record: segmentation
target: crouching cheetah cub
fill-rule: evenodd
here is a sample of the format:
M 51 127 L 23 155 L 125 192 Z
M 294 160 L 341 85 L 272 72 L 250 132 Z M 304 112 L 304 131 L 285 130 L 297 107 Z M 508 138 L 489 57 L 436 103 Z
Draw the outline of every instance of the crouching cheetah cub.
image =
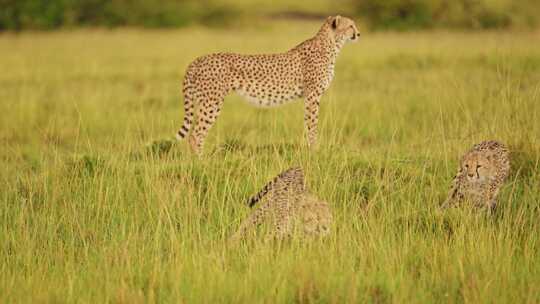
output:
M 179 141 L 189 134 L 195 119 L 198 120 L 189 138 L 190 147 L 199 155 L 207 134 L 220 113 L 224 99 L 231 91 L 236 92 L 257 106 L 270 107 L 277 106 L 301 97 L 305 97 L 305 108 L 304 120 L 309 145 L 314 146 L 316 142 L 319 104 L 322 95 L 328 89 L 334 74 L 334 65 L 339 52 L 346 42 L 358 40 L 359 35 L 356 25 L 352 20 L 344 17 L 328 17 L 316 35 L 284 53 L 274 54 L 244 55 L 233 53 L 220 53 L 203 56 L 196 59 L 188 66 L 183 83 L 184 106 L 185 112 L 183 125 L 176 136 Z
M 266 197 L 267 199 L 262 206 L 252 212 L 241 224 L 239 229 L 231 238 L 231 240 L 238 240 L 242 238 L 247 234 L 254 231 L 257 226 L 270 221 L 269 237 L 275 237 L 279 239 L 285 238 L 292 235 L 313 236 L 325 236 L 329 234 L 333 219 L 328 203 L 319 199 L 313 195 L 308 193 L 304 181 L 304 174 L 302 169 L 298 167 L 293 167 L 281 173 L 271 181 L 258 193 L 249 200 L 249 206 L 252 207 L 259 201 Z
M 491 212 L 496 208 L 498 193 L 509 173 L 510 167 L 509 157 L 507 148 L 501 143 L 496 141 L 485 141 L 475 145 L 462 157 L 458 171 L 453 181 L 451 189 L 445 202 L 443 203 L 442 208 L 446 208 L 450 206 L 455 202 L 465 199 L 472 203 L 474 206 L 486 208 Z

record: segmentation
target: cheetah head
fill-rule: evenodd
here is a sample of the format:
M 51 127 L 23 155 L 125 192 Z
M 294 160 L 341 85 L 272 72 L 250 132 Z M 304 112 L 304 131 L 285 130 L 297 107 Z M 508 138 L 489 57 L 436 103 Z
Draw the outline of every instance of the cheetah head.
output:
M 461 169 L 465 174 L 466 179 L 470 182 L 475 183 L 482 183 L 493 177 L 494 173 L 492 169 L 491 155 L 487 155 L 483 153 L 476 153 L 472 152 L 474 153 L 469 154 L 462 160 L 461 165 Z
M 323 203 L 319 202 L 315 199 L 316 201 L 304 206 L 302 213 L 302 219 L 304 226 L 304 231 L 307 235 L 314 236 L 327 236 L 330 232 L 333 220 L 331 212 L 326 202 Z
M 337 42 L 346 42 L 351 41 L 355 42 L 359 39 L 360 35 L 358 30 L 354 21 L 348 18 L 337 15 L 338 16 L 332 16 L 327 18 L 327 23 L 329 23 L 332 34 L 333 32 L 334 40 Z

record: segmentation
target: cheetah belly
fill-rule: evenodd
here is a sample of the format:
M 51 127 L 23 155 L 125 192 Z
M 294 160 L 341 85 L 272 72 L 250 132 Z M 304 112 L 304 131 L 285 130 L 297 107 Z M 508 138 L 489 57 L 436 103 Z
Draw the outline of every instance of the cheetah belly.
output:
M 302 96 L 302 90 L 301 86 L 292 86 L 286 87 L 278 85 L 272 88 L 260 87 L 255 86 L 255 88 L 249 87 L 242 87 L 236 90 L 236 91 L 240 96 L 244 97 L 247 102 L 259 107 L 275 107 L 292 101 Z

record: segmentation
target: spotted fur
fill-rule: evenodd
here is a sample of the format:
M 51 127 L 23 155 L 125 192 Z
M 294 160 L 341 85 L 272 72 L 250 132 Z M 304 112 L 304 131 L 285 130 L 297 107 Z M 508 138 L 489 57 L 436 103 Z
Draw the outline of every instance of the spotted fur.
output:
M 290 236 L 296 232 L 309 236 L 323 236 L 328 234 L 333 220 L 331 212 L 327 202 L 323 201 L 308 193 L 304 183 L 304 175 L 301 168 L 296 167 L 287 170 L 281 173 L 264 187 L 261 191 L 250 199 L 250 207 L 264 198 L 268 198 L 260 207 L 256 209 L 243 221 L 238 230 L 232 237 L 232 240 L 238 240 L 242 238 L 256 227 L 270 220 L 273 222 L 270 235 L 281 239 Z
M 441 207 L 446 208 L 457 202 L 464 200 L 469 200 L 475 207 L 484 207 L 491 211 L 495 209 L 497 205 L 497 196 L 509 173 L 510 169 L 510 162 L 508 150 L 501 142 L 493 141 L 485 141 L 475 145 L 462 157 L 458 171 L 453 180 L 452 185 L 447 198 Z
M 294 191 L 305 192 L 304 175 L 302 168 L 298 167 L 292 167 L 292 168 L 285 170 L 264 186 L 262 190 L 248 200 L 248 206 L 251 208 L 265 196 L 270 190 L 275 189 L 280 186 L 280 182 L 287 190 L 287 184 L 291 187 L 296 187 Z
M 184 79 L 183 88 L 185 116 L 183 125 L 176 135 L 179 140 L 187 136 L 196 119 L 196 124 L 189 138 L 189 142 L 193 151 L 200 155 L 207 134 L 221 111 L 224 99 L 229 93 L 234 91 L 256 105 L 266 107 L 277 106 L 301 97 L 305 98 L 305 113 L 304 118 L 309 146 L 316 145 L 319 104 L 322 95 L 328 89 L 334 74 L 334 65 L 340 50 L 347 41 L 356 41 L 359 36 L 355 23 L 348 18 L 336 16 L 327 19 L 314 37 L 303 42 L 287 52 L 278 54 L 244 55 L 232 53 L 220 53 L 199 57 L 188 66 Z

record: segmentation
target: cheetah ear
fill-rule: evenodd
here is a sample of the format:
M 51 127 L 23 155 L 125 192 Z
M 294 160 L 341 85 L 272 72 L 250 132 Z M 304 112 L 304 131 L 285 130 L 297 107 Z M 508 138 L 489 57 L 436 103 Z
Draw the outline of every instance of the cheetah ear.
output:
M 338 16 L 335 16 L 332 20 L 331 24 L 333 29 L 337 29 L 338 26 L 340 22 L 341 16 L 337 15 Z

